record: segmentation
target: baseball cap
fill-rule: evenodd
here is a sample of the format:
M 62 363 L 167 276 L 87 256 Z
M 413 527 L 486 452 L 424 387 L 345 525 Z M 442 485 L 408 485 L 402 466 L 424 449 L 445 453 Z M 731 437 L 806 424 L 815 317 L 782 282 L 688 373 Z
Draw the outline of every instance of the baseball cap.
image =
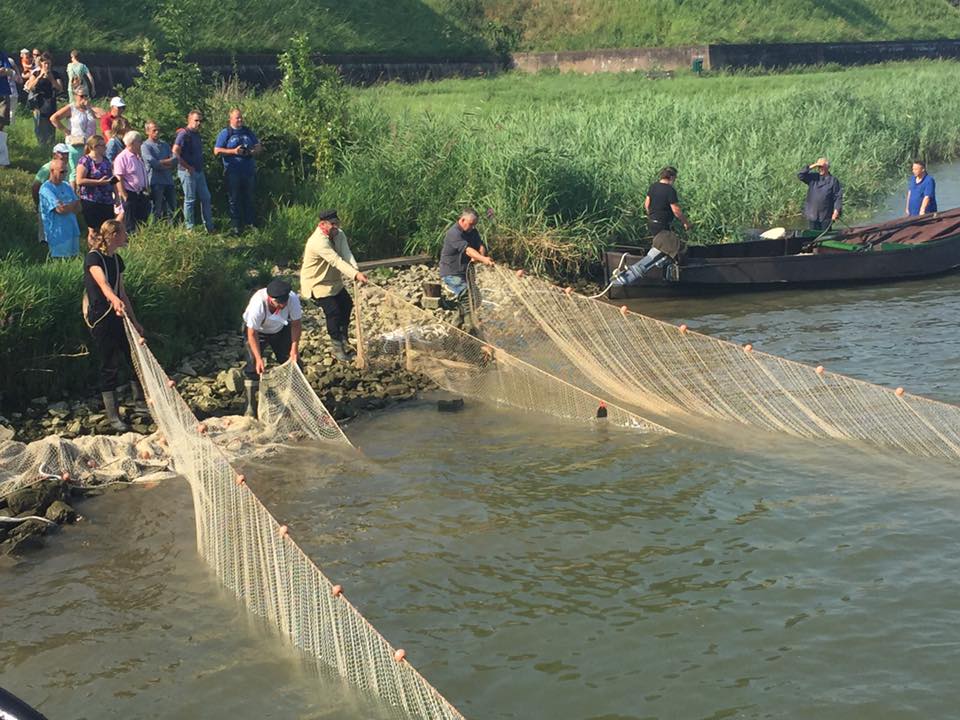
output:
M 110 107 L 125 107 L 126 105 L 122 98 L 118 96 L 111 98 L 110 103 Z
M 320 212 L 318 216 L 320 220 L 333 221 L 339 221 L 339 218 L 335 209 L 328 209 Z
M 26 48 L 24 48 L 20 50 L 20 55 L 30 55 L 31 51 Z
M 57 143 L 53 148 L 52 152 L 55 153 L 65 154 L 69 154 L 71 150 L 70 146 L 64 143 Z
M 291 290 L 291 284 L 280 278 L 274 278 L 267 286 L 267 295 L 280 303 L 287 303 Z

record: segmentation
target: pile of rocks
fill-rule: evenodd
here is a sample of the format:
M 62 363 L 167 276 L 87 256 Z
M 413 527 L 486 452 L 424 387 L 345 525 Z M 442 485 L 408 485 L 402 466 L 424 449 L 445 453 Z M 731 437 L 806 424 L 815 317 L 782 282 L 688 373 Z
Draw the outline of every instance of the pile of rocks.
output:
M 65 501 L 71 497 L 73 490 L 67 480 L 48 478 L 14 491 L 0 500 L 0 556 L 12 553 L 36 548 L 42 545 L 41 537 L 57 525 L 75 521 L 78 517 L 77 513 L 71 505 Z

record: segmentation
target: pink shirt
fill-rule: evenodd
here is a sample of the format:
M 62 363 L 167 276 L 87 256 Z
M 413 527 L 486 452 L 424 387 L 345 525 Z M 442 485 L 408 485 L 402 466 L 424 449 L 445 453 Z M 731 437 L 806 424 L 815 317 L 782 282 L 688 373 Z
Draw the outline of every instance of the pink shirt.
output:
M 139 193 L 147 189 L 146 169 L 141 157 L 133 153 L 126 147 L 113 161 L 113 174 L 121 179 L 124 189 L 129 192 Z

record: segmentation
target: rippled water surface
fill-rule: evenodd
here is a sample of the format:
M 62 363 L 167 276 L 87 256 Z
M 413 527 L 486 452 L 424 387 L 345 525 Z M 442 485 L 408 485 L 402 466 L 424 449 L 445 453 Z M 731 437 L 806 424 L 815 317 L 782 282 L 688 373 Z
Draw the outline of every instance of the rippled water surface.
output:
M 570 425 L 468 403 L 464 412 L 449 416 L 423 402 L 364 420 L 346 429 L 362 454 L 335 458 L 315 447 L 246 465 L 252 486 L 310 554 L 378 628 L 469 718 L 608 720 L 651 718 L 940 718 L 957 716 L 960 655 L 960 496 L 955 465 L 815 444 L 735 452 L 690 438 L 653 438 L 624 431 Z M 50 549 L 0 571 L 0 682 L 56 718 L 370 718 L 384 712 L 335 681 L 319 679 L 282 642 L 218 589 L 194 551 L 192 508 L 186 483 L 175 479 L 153 488 L 128 488 L 83 504 L 86 521 L 53 537 Z M 960 402 L 959 277 L 882 287 L 753 295 L 708 300 L 640 302 L 641 311 L 800 360 L 952 402 Z

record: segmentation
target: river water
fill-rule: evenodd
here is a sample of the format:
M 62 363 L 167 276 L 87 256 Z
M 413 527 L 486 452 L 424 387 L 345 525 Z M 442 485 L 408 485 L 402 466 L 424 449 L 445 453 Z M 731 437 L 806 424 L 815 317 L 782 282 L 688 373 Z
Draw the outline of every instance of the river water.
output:
M 729 450 L 694 440 L 570 425 L 471 403 L 458 415 L 440 415 L 427 401 L 365 419 L 345 429 L 361 452 L 344 460 L 314 446 L 244 467 L 257 494 L 359 608 L 467 717 L 599 720 L 654 718 L 937 718 L 957 716 L 960 660 L 960 496 L 955 469 L 945 464 L 879 454 L 869 457 L 811 443 L 805 455 Z M 191 501 L 185 481 L 173 479 L 152 487 L 125 488 L 80 505 L 86 520 L 53 536 L 49 549 L 0 570 L 0 684 L 39 706 L 51 718 L 365 718 L 386 716 L 383 710 L 334 679 L 322 678 L 217 586 L 195 551 Z M 951 402 L 960 402 L 960 339 L 953 322 L 960 311 L 960 276 L 890 286 L 693 300 L 653 300 L 637 304 L 641 311 L 768 351 Z

